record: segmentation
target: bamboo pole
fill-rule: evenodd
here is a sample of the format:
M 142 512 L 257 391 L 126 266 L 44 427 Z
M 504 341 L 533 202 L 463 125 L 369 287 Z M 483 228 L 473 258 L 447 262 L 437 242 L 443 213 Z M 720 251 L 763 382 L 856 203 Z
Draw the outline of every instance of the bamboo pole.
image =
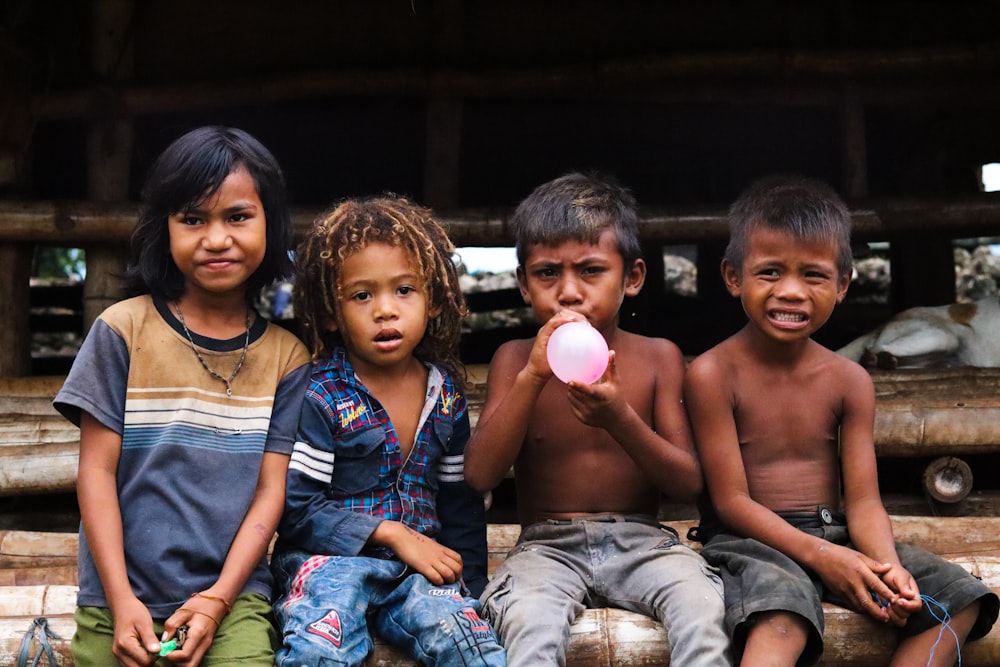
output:
M 71 246 L 103 241 L 123 246 L 127 243 L 138 214 L 138 206 L 132 203 L 104 203 L 88 201 L 60 202 L 5 201 L 0 201 L 0 242 L 26 242 Z M 859 240 L 881 240 L 927 232 L 945 232 L 961 236 L 992 235 L 1000 231 L 1000 194 L 985 193 L 948 200 L 887 199 L 862 202 L 852 211 L 853 234 Z M 640 239 L 645 243 L 673 244 L 723 242 L 728 238 L 726 212 L 722 207 L 706 206 L 697 208 L 688 207 L 669 210 L 663 207 L 646 207 L 639 223 Z M 447 226 L 449 235 L 457 246 L 509 246 L 514 242 L 506 224 L 511 211 L 466 208 L 438 211 L 438 218 Z M 291 213 L 296 237 L 301 239 L 321 210 L 317 208 L 297 208 Z

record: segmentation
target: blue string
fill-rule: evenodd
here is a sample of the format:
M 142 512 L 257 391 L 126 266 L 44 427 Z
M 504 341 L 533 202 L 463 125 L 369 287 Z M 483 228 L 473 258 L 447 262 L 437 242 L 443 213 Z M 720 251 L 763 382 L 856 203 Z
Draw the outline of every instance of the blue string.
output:
M 955 640 L 958 660 L 958 667 L 962 666 L 961 649 L 961 643 L 956 633 L 950 625 L 950 615 L 947 609 L 940 603 L 927 595 L 921 594 L 920 598 L 926 603 L 928 611 L 931 615 L 940 625 L 939 633 L 935 642 L 931 648 L 927 664 L 929 666 L 933 658 L 935 650 L 941 641 L 946 628 L 951 633 Z M 932 605 L 938 607 L 942 613 L 941 617 L 936 613 Z

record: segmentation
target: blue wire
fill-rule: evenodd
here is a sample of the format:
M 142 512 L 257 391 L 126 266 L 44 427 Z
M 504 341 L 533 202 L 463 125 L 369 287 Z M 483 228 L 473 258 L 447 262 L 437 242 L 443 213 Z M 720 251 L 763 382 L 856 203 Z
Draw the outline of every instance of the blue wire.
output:
M 940 625 L 939 634 L 935 642 L 931 648 L 927 664 L 929 666 L 934 655 L 935 650 L 940 643 L 946 628 L 955 639 L 958 662 L 958 667 L 962 666 L 961 647 L 961 643 L 956 632 L 950 627 L 950 615 L 947 609 L 940 603 L 929 596 L 922 594 L 919 596 L 927 605 L 927 610 L 931 615 Z M 942 611 L 943 617 L 938 615 L 931 605 L 938 607 Z

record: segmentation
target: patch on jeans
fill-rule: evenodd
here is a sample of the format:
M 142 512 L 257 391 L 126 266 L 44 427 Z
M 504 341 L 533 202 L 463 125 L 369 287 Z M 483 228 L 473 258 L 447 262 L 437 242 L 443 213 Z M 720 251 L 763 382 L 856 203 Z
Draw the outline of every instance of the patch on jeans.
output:
M 457 588 L 432 588 L 427 591 L 427 595 L 431 597 L 448 597 L 454 599 L 462 599 Z
M 338 612 L 334 610 L 328 613 L 325 617 L 309 625 L 307 629 L 307 632 L 317 635 L 330 642 L 336 647 L 341 647 L 342 639 L 342 627 Z
M 463 630 L 465 636 L 470 637 L 473 645 L 494 641 L 494 636 L 491 628 L 479 615 L 472 607 L 467 607 L 454 614 Z
M 671 536 L 664 538 L 653 547 L 653 550 L 668 550 L 680 544 L 680 540 L 675 536 L 671 535 Z

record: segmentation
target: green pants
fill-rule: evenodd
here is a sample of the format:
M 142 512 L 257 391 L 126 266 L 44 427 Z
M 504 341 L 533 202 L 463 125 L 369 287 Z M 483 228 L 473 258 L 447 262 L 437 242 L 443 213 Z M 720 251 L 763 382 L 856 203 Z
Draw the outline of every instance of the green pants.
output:
M 273 667 L 274 652 L 278 644 L 277 632 L 274 624 L 271 606 L 262 595 L 251 593 L 243 593 L 237 598 L 230 613 L 223 620 L 208 651 L 201 662 L 201 667 L 226 667 L 234 665 L 247 666 Z M 76 632 L 72 640 L 72 653 L 76 667 L 107 667 L 116 664 L 112 651 L 114 632 L 114 619 L 110 609 L 97 607 L 78 607 L 75 612 Z M 162 633 L 164 619 L 153 619 L 155 632 L 159 638 Z M 173 663 L 163 658 L 155 662 L 156 667 L 172 667 Z

